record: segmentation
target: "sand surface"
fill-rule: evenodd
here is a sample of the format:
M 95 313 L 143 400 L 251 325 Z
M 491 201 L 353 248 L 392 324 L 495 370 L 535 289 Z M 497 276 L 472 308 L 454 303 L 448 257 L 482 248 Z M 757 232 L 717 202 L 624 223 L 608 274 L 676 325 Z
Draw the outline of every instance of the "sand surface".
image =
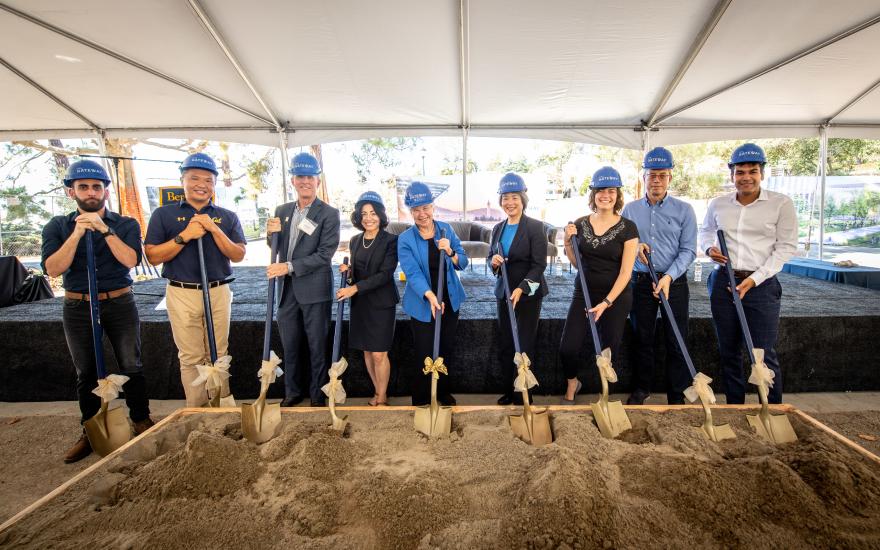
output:
M 715 444 L 704 439 L 694 427 L 700 422 L 696 410 L 664 413 L 629 412 L 634 428 L 618 440 L 602 439 L 587 413 L 553 413 L 555 444 L 534 448 L 511 436 L 504 413 L 492 411 L 456 414 L 451 436 L 431 441 L 412 430 L 412 412 L 350 412 L 351 425 L 343 437 L 326 427 L 326 414 L 308 413 L 287 414 L 280 436 L 259 447 L 242 439 L 237 415 L 190 416 L 157 432 L 89 478 L 0 535 L 0 546 L 31 548 L 424 548 L 829 548 L 880 548 L 880 467 L 795 418 L 791 419 L 800 439 L 795 443 L 775 447 L 752 436 L 743 414 L 718 410 L 716 422 L 730 422 L 739 438 Z

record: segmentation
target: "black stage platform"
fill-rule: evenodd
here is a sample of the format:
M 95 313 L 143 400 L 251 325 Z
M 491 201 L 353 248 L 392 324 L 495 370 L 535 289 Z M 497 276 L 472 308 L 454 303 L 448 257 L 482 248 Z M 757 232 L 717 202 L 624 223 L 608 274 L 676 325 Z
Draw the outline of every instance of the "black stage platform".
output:
M 880 390 L 880 355 L 874 345 L 880 344 L 880 291 L 781 274 L 783 301 L 778 349 L 784 373 L 784 392 Z M 0 401 L 43 401 L 75 399 L 74 374 L 61 325 L 61 299 L 56 299 L 0 309 Z M 482 264 L 462 273 L 469 300 L 463 305 L 459 330 L 460 345 L 456 357 L 448 361 L 453 392 L 500 394 L 498 375 L 502 367 L 496 358 L 496 309 L 490 277 L 484 276 Z M 248 267 L 235 269 L 233 316 L 230 343 L 233 394 L 240 399 L 257 396 L 266 290 L 264 268 Z M 142 324 L 143 360 L 151 399 L 183 399 L 176 354 L 166 313 L 154 310 L 164 293 L 164 279 L 139 282 L 135 287 Z M 552 292 L 544 301 L 538 351 L 532 365 L 539 382 L 538 393 L 560 394 L 565 384 L 556 352 L 576 275 L 556 268 L 552 275 L 546 274 Z M 715 379 L 716 392 L 723 391 L 718 375 L 718 356 L 705 282 L 695 283 L 691 272 L 690 334 L 689 347 L 697 367 Z M 420 369 L 424 358 L 413 356 L 407 318 L 399 311 L 394 348 L 391 352 L 392 372 L 390 395 L 408 395 L 411 377 Z M 372 392 L 360 352 L 347 354 L 350 366 L 343 379 L 349 396 L 366 396 Z M 599 381 L 586 333 L 581 377 L 587 393 L 599 392 Z M 630 371 L 625 352 L 615 365 L 621 381 L 611 390 L 620 393 L 629 391 Z M 664 391 L 663 363 L 660 359 L 654 391 Z M 270 397 L 283 396 L 282 381 L 272 387 Z M 281 355 L 281 344 L 275 327 L 272 348 Z M 108 346 L 107 355 L 111 371 L 116 367 Z

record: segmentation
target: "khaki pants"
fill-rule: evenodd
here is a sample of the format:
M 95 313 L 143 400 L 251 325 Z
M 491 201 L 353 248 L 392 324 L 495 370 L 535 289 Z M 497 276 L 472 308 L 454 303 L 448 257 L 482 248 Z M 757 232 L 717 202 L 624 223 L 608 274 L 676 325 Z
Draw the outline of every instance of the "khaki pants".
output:
M 181 377 L 188 407 L 201 407 L 210 399 L 204 386 L 194 388 L 191 384 L 198 376 L 197 366 L 211 362 L 207 336 L 204 312 L 203 295 L 201 290 L 182 288 L 166 285 L 166 304 L 175 344 L 178 349 Z M 211 288 L 210 293 L 212 315 L 218 358 L 227 354 L 231 312 L 232 292 L 228 284 Z M 222 390 L 221 397 L 227 397 L 230 392 L 227 380 Z

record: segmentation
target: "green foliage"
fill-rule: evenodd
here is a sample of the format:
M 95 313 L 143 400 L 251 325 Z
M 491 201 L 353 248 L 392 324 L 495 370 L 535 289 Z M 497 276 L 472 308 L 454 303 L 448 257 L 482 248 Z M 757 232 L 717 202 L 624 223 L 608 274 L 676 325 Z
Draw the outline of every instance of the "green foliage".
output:
M 514 172 L 520 174 L 531 173 L 535 168 L 526 157 L 521 155 L 519 158 L 513 159 L 509 159 L 503 162 L 498 158 L 494 159 L 488 166 L 487 169 L 491 171 L 506 172 Z M 457 173 L 460 173 L 461 158 L 457 158 L 459 168 Z M 457 172 L 449 172 L 453 174 Z
M 399 137 L 395 138 L 375 138 L 363 140 L 358 151 L 352 154 L 360 183 L 366 183 L 369 176 L 373 174 L 376 165 L 387 169 L 398 165 L 397 153 L 405 152 L 414 150 L 420 142 L 420 138 L 412 138 Z
M 795 176 L 814 176 L 818 174 L 819 156 L 819 141 L 816 137 L 786 140 L 767 140 L 761 143 L 765 148 L 769 163 L 773 166 L 785 165 L 787 174 Z M 862 165 L 876 165 L 880 156 L 880 142 L 870 140 L 834 138 L 828 140 L 828 175 L 850 175 Z
M 447 157 L 443 159 L 444 165 L 441 171 L 441 175 L 445 175 L 462 174 L 462 156 L 456 156 L 452 158 Z M 469 158 L 468 163 L 468 173 L 474 173 L 479 171 L 479 167 L 476 162 Z

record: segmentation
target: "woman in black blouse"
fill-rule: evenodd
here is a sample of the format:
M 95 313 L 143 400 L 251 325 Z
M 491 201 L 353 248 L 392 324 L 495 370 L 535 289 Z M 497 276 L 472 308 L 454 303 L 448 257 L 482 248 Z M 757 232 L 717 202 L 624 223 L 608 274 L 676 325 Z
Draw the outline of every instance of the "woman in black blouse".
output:
M 566 226 L 564 249 L 569 261 L 576 265 L 575 252 L 580 254 L 593 307 L 588 312 L 595 317 L 602 349 L 611 347 L 613 363 L 616 359 L 626 320 L 632 304 L 632 293 L 629 285 L 638 247 L 638 231 L 635 223 L 619 215 L 623 207 L 622 181 L 618 172 L 610 167 L 603 167 L 595 172 L 591 181 L 589 203 L 594 213 L 580 218 Z M 560 356 L 567 382 L 563 404 L 572 404 L 582 384 L 577 378 L 578 368 L 582 362 L 581 349 L 590 339 L 584 296 L 578 278 L 575 282 L 573 298 L 568 313 L 560 346 Z M 571 238 L 577 234 L 579 248 L 577 252 L 571 248 Z
M 359 198 L 352 213 L 351 220 L 354 226 L 363 231 L 350 239 L 349 248 L 351 257 L 350 266 L 340 265 L 340 272 L 347 273 L 349 286 L 338 290 L 336 296 L 339 301 L 351 297 L 349 332 L 349 348 L 363 350 L 366 367 L 374 387 L 374 397 L 368 402 L 370 406 L 388 405 L 387 390 L 390 377 L 390 365 L 388 354 L 393 341 L 395 323 L 396 305 L 399 301 L 399 294 L 393 277 L 397 264 L 397 237 L 384 230 L 389 224 L 381 196 L 374 192 L 365 192 Z

